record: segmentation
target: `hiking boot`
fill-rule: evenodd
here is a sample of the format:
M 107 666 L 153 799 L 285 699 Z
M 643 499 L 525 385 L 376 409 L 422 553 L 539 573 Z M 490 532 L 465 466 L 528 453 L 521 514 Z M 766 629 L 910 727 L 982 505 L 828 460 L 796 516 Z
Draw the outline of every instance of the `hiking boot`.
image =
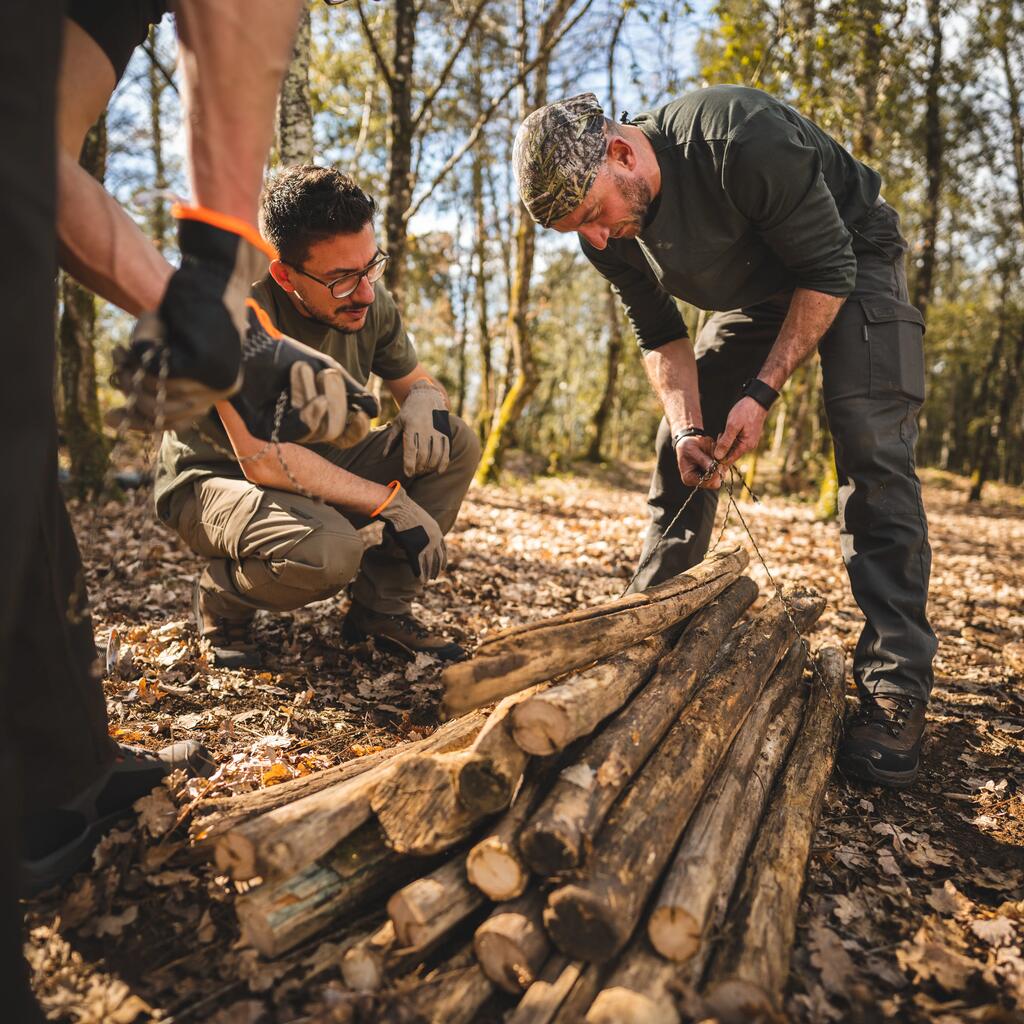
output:
M 445 661 L 458 661 L 466 657 L 466 652 L 461 646 L 429 630 L 411 615 L 376 613 L 353 602 L 342 626 L 342 637 L 348 643 L 358 643 L 372 637 L 379 647 L 390 650 L 412 660 L 420 652 Z
M 251 637 L 252 615 L 239 619 L 226 618 L 214 615 L 206 606 L 200 579 L 196 579 L 193 588 L 193 618 L 211 664 L 225 669 L 258 668 L 261 664 L 260 652 Z
M 33 895 L 53 885 L 64 882 L 85 865 L 99 840 L 122 819 L 130 815 L 135 801 L 151 792 L 172 770 L 181 769 L 194 776 L 208 777 L 217 768 L 204 747 L 195 740 L 176 742 L 154 754 L 131 747 L 118 746 L 115 759 L 95 782 L 65 804 L 27 815 L 22 820 L 21 888 L 24 895 Z
M 888 694 L 861 699 L 861 707 L 847 719 L 839 751 L 839 765 L 843 771 L 862 780 L 895 788 L 903 788 L 911 785 L 917 775 L 925 723 L 925 701 L 908 696 Z

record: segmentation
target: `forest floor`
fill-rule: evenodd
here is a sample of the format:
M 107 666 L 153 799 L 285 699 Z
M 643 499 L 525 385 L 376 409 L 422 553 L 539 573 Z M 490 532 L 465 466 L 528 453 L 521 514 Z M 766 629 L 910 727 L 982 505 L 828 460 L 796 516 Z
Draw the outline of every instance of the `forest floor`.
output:
M 141 815 L 102 842 L 92 871 L 28 904 L 29 955 L 37 993 L 51 1019 L 101 1024 L 156 1020 L 248 1024 L 338 1021 L 337 933 L 311 942 L 287 958 L 270 963 L 240 944 L 232 905 L 235 887 L 190 852 L 187 829 L 201 801 L 295 777 L 430 731 L 438 719 L 437 666 L 405 663 L 366 646 L 347 650 L 339 637 L 346 599 L 329 599 L 288 615 L 260 616 L 257 633 L 267 664 L 262 672 L 208 670 L 188 616 L 190 585 L 199 561 L 150 515 L 148 487 L 120 502 L 72 509 L 88 568 L 98 645 L 112 652 L 105 687 L 113 733 L 120 741 L 158 748 L 174 738 L 200 738 L 222 767 L 212 788 L 198 782 L 144 801 Z M 1024 687 L 1024 492 L 993 486 L 983 505 L 966 505 L 966 481 L 925 473 L 934 561 L 930 615 L 939 638 L 935 688 L 921 774 L 913 789 L 897 794 L 833 778 L 814 845 L 793 963 L 786 1019 L 803 1022 L 888 1020 L 937 1023 L 1024 1020 Z M 420 608 L 425 620 L 467 637 L 617 596 L 630 575 L 645 524 L 645 473 L 626 469 L 473 490 L 450 540 L 449 571 L 428 587 Z M 830 601 L 811 641 L 839 640 L 852 652 L 860 617 L 848 591 L 834 525 L 815 522 L 812 504 L 769 498 L 740 506 L 776 579 L 816 586 Z M 733 516 L 723 543 L 745 541 Z M 768 580 L 752 555 L 751 572 L 766 594 Z M 380 1009 L 365 1020 L 391 1020 Z

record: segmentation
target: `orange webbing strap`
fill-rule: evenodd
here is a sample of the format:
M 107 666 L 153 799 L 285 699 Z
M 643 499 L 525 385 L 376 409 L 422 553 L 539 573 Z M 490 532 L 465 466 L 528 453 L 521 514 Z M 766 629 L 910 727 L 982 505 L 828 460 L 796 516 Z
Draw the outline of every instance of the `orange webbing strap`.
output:
M 240 236 L 264 253 L 271 260 L 278 259 L 278 254 L 274 248 L 261 237 L 257 229 L 245 220 L 200 206 L 192 206 L 181 203 L 174 203 L 171 208 L 171 215 L 177 219 L 192 220 L 199 221 Z
M 376 518 L 381 512 L 385 510 L 388 506 L 395 498 L 401 489 L 401 485 L 398 480 L 394 480 L 386 486 L 392 488 L 391 492 L 387 498 L 371 513 L 371 518 Z
M 252 297 L 245 299 L 245 305 L 252 310 L 253 310 L 260 324 L 272 338 L 279 339 L 285 337 L 276 327 L 271 320 L 269 315 Z

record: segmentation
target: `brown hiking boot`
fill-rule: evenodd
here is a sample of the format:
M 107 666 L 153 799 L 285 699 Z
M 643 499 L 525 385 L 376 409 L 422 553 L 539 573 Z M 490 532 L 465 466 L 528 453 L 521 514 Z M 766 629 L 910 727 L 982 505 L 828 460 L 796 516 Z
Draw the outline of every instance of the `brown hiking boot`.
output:
M 261 659 L 258 648 L 252 640 L 251 631 L 253 615 L 242 619 L 232 619 L 215 616 L 206 606 L 200 579 L 196 579 L 193 589 L 193 616 L 201 639 L 211 663 L 217 667 L 232 669 L 261 667 Z
M 349 643 L 358 643 L 372 637 L 379 647 L 390 650 L 413 660 L 417 654 L 424 653 L 443 661 L 457 661 L 466 657 L 466 652 L 461 646 L 429 630 L 411 615 L 376 613 L 353 602 L 342 626 L 342 638 Z
M 925 702 L 909 696 L 886 694 L 861 699 L 861 707 L 847 719 L 839 751 L 839 766 L 845 772 L 862 780 L 895 788 L 911 786 L 917 775 L 925 723 Z

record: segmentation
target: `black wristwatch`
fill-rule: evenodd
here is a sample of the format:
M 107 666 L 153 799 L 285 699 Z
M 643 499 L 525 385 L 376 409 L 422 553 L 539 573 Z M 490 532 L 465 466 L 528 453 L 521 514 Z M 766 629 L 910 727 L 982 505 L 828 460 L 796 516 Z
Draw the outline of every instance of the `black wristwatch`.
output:
M 675 432 L 672 436 L 672 440 L 673 448 L 677 447 L 679 442 L 688 437 L 714 437 L 714 435 L 702 428 L 696 427 L 688 427 Z
M 742 396 L 751 398 L 768 411 L 779 397 L 779 392 L 763 381 L 755 377 L 748 380 L 742 387 Z

